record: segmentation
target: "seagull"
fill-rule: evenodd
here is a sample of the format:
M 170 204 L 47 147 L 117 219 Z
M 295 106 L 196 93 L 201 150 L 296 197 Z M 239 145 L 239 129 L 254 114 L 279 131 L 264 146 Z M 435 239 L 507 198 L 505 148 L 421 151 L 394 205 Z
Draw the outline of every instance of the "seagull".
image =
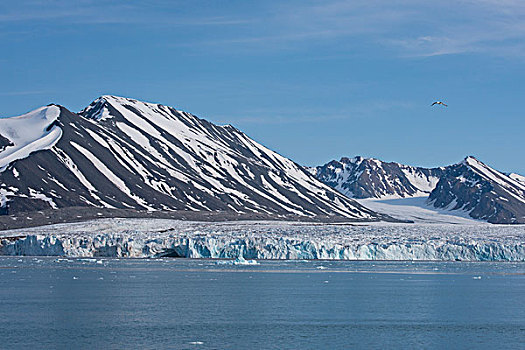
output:
M 447 107 L 449 106 L 441 101 L 436 101 L 432 103 L 431 106 L 433 106 L 437 104 L 442 105 L 446 107 Z

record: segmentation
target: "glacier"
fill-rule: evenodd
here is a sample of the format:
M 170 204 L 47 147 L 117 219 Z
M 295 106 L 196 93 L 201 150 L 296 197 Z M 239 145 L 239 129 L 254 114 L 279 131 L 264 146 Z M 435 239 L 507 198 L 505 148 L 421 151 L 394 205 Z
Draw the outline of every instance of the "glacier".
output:
M 115 257 L 138 258 L 172 257 L 226 259 L 319 259 L 364 260 L 503 261 L 525 261 L 525 225 L 502 225 L 476 224 L 464 225 L 442 224 L 406 224 L 384 223 L 360 224 L 318 224 L 295 222 L 221 222 L 210 223 L 160 219 L 117 219 L 113 218 L 12 230 L 0 232 L 0 255 L 58 256 L 71 257 Z

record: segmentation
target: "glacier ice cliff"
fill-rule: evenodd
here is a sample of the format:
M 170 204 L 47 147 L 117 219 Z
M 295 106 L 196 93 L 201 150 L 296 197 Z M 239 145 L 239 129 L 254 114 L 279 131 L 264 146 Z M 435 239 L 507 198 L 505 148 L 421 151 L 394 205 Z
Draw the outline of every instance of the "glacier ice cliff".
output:
M 202 223 L 168 220 L 134 219 L 105 219 L 75 224 L 63 224 L 0 232 L 0 255 L 64 256 L 71 257 L 123 257 L 136 258 L 159 257 L 273 259 L 330 259 L 353 260 L 400 260 L 525 261 L 525 226 L 483 225 L 389 224 L 355 225 L 324 225 L 282 222 L 254 222 Z

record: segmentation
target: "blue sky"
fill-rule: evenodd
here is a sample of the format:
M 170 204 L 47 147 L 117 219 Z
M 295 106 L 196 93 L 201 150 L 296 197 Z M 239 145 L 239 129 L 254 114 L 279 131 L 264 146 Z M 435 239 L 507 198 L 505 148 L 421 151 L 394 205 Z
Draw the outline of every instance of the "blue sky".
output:
M 268 147 L 304 165 L 316 165 L 345 156 L 361 155 L 420 166 L 436 166 L 454 163 L 471 154 L 499 170 L 525 174 L 525 115 L 521 104 L 525 96 L 525 2 L 512 0 L 416 1 L 104 1 L 81 0 L 77 1 L 3 1 L 0 6 L 0 116 L 14 116 L 53 101 L 77 112 L 102 94 L 120 95 L 174 106 L 220 124 L 231 123 Z M 447 102 L 449 107 L 429 107 L 437 99 Z

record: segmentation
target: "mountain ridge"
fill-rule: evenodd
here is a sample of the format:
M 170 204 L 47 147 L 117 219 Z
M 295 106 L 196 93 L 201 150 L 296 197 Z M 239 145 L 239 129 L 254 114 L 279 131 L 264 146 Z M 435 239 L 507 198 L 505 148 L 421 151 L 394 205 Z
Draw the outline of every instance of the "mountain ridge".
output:
M 386 162 L 373 158 L 366 158 L 357 156 L 352 158 L 342 157 L 340 161 L 333 160 L 324 165 L 308 169 L 312 174 L 325 183 L 351 198 L 383 198 L 387 197 L 394 198 L 402 198 L 417 195 L 430 194 L 444 168 L 431 168 L 415 167 L 393 162 Z
M 261 213 L 269 216 L 328 217 L 340 217 L 357 221 L 392 220 L 388 216 L 376 213 L 347 198 L 307 173 L 301 166 L 256 142 L 231 125 L 219 126 L 172 107 L 106 94 L 96 99 L 76 115 L 63 107 L 54 105 L 40 108 L 54 110 L 59 109 L 58 116 L 43 127 L 39 126 L 33 142 L 49 136 L 51 130 L 61 129 L 62 134 L 55 143 L 41 149 L 31 147 L 32 151 L 16 159 L 7 159 L 2 156 L 14 148 L 7 145 L 0 155 L 6 164 L 0 175 L 0 194 L 4 208 L 9 207 L 9 213 L 71 207 L 115 208 L 154 211 L 184 210 L 199 211 L 222 211 L 238 213 Z M 8 141 L 7 132 L 0 132 Z
M 471 217 L 487 221 L 491 223 L 525 224 L 525 185 L 505 174 L 491 168 L 471 155 L 467 156 L 463 161 L 447 167 L 446 171 L 428 198 L 428 203 L 437 208 L 448 208 L 452 210 L 462 210 L 468 212 Z
M 322 166 L 307 169 L 322 181 L 344 194 L 353 198 L 366 199 L 374 198 L 381 199 L 408 198 L 422 196 L 428 196 L 427 204 L 435 208 L 467 212 L 470 217 L 492 223 L 525 223 L 525 177 L 518 174 L 505 174 L 491 168 L 472 156 L 467 156 L 459 163 L 443 167 L 431 168 L 413 167 L 393 162 L 384 162 L 377 159 L 357 156 L 353 158 L 342 157 L 340 161 L 331 161 Z

